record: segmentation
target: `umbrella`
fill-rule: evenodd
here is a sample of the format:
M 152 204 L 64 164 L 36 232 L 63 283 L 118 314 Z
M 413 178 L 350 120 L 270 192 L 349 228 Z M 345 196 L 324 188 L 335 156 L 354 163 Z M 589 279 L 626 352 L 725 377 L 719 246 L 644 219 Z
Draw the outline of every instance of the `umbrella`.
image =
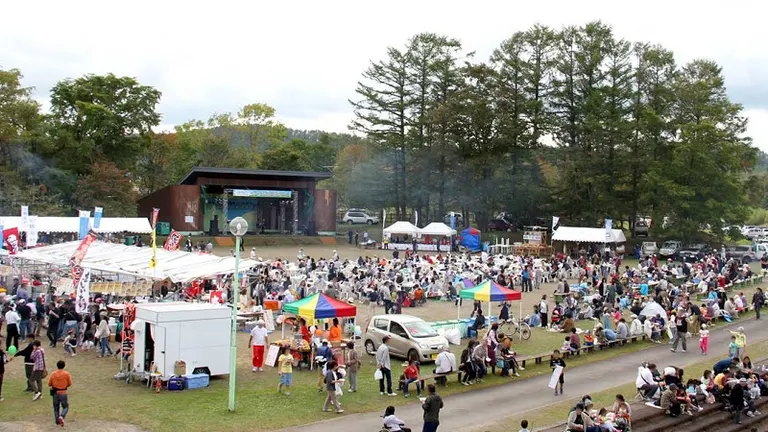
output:
M 489 317 L 490 315 L 490 302 L 497 301 L 517 301 L 522 300 L 522 296 L 521 292 L 512 290 L 499 285 L 491 280 L 488 280 L 472 288 L 463 290 L 460 293 L 460 298 L 463 298 L 489 302 Z M 520 310 L 520 314 L 522 314 L 522 310 Z
M 488 280 L 472 288 L 463 290 L 460 293 L 460 298 L 472 299 L 482 301 L 509 301 L 522 300 L 522 293 L 504 287 L 490 280 Z
M 310 320 L 340 317 L 354 317 L 356 314 L 356 306 L 340 301 L 321 293 L 317 293 L 309 297 L 287 304 L 283 305 L 283 311 L 297 315 Z

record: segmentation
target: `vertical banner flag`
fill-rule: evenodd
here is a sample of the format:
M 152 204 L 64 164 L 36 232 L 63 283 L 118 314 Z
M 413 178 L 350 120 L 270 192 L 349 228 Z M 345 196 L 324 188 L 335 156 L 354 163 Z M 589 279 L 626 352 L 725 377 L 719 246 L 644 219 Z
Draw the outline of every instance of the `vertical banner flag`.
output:
M 386 209 L 383 209 L 382 212 L 382 228 L 386 228 L 386 216 L 387 214 Z
M 451 229 L 455 229 L 456 221 L 456 217 L 455 212 L 450 212 L 450 220 L 449 218 L 450 227 Z
M 167 239 L 164 245 L 164 249 L 172 251 L 178 249 L 181 243 L 183 237 L 178 231 L 172 230 Z
M 606 234 L 605 232 L 606 238 L 606 242 L 611 242 L 612 240 L 612 219 L 605 219 L 605 226 Z
M 26 232 L 28 226 L 29 208 L 28 206 L 21 206 L 20 216 L 21 216 L 19 225 L 18 227 L 20 232 Z
M 151 220 L 151 226 L 152 230 L 151 235 L 152 257 L 149 264 L 149 268 L 156 268 L 156 255 L 157 251 L 156 236 L 156 226 L 159 213 L 159 208 L 153 208 Z
M 559 227 L 559 220 L 560 218 L 556 216 L 553 216 L 552 219 L 552 230 L 553 232 L 557 230 Z
M 419 218 L 418 211 L 414 211 L 415 217 L 415 222 L 414 224 L 417 228 L 418 226 L 418 222 Z
M 96 239 L 96 233 L 91 230 L 83 239 L 71 256 L 69 260 L 69 264 L 72 269 L 72 279 L 73 289 L 76 293 L 76 309 L 80 308 L 80 300 L 81 290 L 86 290 L 85 307 L 87 310 L 89 291 L 89 279 L 85 284 L 84 289 L 81 281 L 87 270 L 88 274 L 88 278 L 90 279 L 90 270 L 81 268 L 81 264 L 90 246 Z
M 1 218 L 0 221 L 0 249 L 2 248 L 5 242 L 5 238 L 3 233 L 4 227 L 4 222 Z
M 75 309 L 78 314 L 88 313 L 88 309 L 90 293 L 89 289 L 91 272 L 89 268 L 83 269 L 79 267 L 80 271 L 80 276 L 78 279 L 75 290 L 76 292 Z
M 20 246 L 19 229 L 16 227 L 12 228 L 6 229 L 3 232 L 4 244 L 10 255 L 14 255 L 19 252 Z
M 88 234 L 90 222 L 90 211 L 82 211 L 82 209 L 79 213 L 79 235 L 78 239 L 83 240 L 86 236 Z
M 26 247 L 28 248 L 37 246 L 38 241 L 38 237 L 37 222 L 38 216 L 29 216 L 28 219 L 27 231 L 26 240 Z
M 101 207 L 95 207 L 94 212 L 94 221 L 93 228 L 97 228 L 96 229 L 100 228 L 100 224 L 103 212 L 103 208 Z
M 69 267 L 76 267 L 80 266 L 88 250 L 92 243 L 96 240 L 97 236 L 94 231 L 90 231 L 83 239 L 71 256 L 69 260 Z

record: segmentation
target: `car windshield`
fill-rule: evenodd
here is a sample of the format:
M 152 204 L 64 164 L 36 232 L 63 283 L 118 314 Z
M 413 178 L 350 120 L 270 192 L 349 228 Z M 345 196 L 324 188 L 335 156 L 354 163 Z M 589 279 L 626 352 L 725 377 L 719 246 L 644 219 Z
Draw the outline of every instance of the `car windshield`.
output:
M 687 246 L 686 249 L 691 250 L 698 250 L 704 248 L 704 245 L 702 244 L 694 244 Z
M 676 243 L 674 242 L 665 242 L 662 247 L 662 248 L 667 249 L 673 249 L 676 247 Z
M 402 324 L 406 327 L 408 332 L 412 337 L 417 338 L 424 338 L 437 336 L 438 334 L 433 328 L 423 321 L 415 321 Z

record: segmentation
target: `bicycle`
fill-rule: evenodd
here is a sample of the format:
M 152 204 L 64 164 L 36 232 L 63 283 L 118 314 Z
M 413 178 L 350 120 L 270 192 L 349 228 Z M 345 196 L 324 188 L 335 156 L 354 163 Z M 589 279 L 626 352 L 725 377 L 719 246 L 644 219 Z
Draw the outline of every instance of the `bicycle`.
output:
M 529 340 L 531 336 L 532 332 L 530 327 L 527 323 L 523 322 L 519 322 L 512 317 L 500 325 L 500 331 L 512 339 L 514 335 L 519 334 L 520 339 L 525 340 Z

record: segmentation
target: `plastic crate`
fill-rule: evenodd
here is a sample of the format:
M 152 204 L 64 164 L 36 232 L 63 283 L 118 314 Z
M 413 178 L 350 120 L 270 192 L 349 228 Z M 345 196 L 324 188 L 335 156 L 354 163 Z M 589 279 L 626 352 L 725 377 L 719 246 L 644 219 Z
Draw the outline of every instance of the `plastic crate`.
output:
M 209 376 L 206 374 L 194 374 L 185 376 L 185 389 L 191 390 L 192 389 L 197 389 L 207 387 L 209 384 Z
M 167 386 L 169 391 L 179 391 L 184 389 L 185 387 L 185 378 L 181 376 L 173 376 L 168 380 L 168 384 Z

